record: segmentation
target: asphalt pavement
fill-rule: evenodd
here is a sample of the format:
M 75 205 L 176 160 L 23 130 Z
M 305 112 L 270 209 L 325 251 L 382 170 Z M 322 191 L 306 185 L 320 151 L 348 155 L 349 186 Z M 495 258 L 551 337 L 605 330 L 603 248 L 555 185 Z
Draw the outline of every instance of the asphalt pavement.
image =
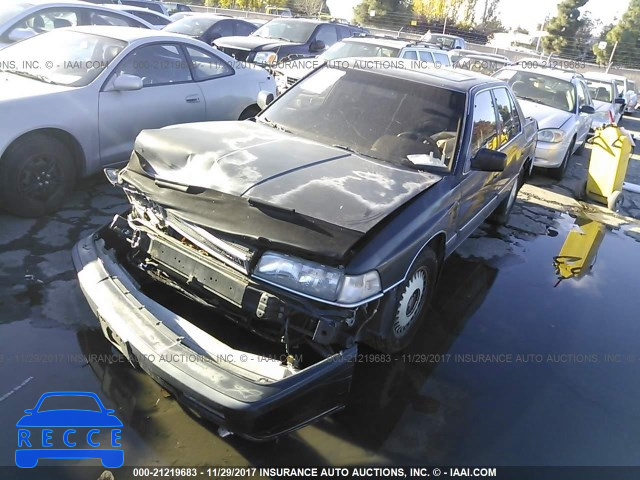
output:
M 26 408 L 31 408 L 43 392 L 58 390 L 95 391 L 124 423 L 122 438 L 126 465 L 299 465 L 416 464 L 487 465 L 636 465 L 640 448 L 640 380 L 640 333 L 638 287 L 640 263 L 640 194 L 626 193 L 618 213 L 576 198 L 586 174 L 590 147 L 581 155 L 573 155 L 567 177 L 559 184 L 537 173 L 521 191 L 509 224 L 498 228 L 485 224 L 448 260 L 428 320 L 407 354 L 393 361 L 358 363 L 350 408 L 273 442 L 256 444 L 231 436 L 221 438 L 217 427 L 186 411 L 147 375 L 132 368 L 105 339 L 78 286 L 70 255 L 72 245 L 127 208 L 122 193 L 97 176 L 84 181 L 62 211 L 49 217 L 35 220 L 0 215 L 0 419 L 6 433 L 0 453 L 0 465 L 14 465 L 12 430 Z M 640 141 L 630 162 L 627 181 L 640 185 Z M 622 125 L 640 137 L 640 113 L 623 118 Z

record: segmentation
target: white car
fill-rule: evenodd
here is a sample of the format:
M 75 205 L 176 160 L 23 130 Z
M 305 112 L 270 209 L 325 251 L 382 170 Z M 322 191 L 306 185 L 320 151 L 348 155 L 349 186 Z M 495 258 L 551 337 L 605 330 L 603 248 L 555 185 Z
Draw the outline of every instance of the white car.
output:
M 151 24 L 126 12 L 117 11 L 111 8 L 80 1 L 70 0 L 59 2 L 44 0 L 18 0 L 14 2 L 0 2 L 0 49 L 15 42 L 23 40 L 58 28 L 94 25 L 103 25 L 126 26 L 144 28 L 152 28 Z
M 106 166 L 122 163 L 129 158 L 136 136 L 144 129 L 153 129 L 175 124 L 219 120 L 249 119 L 260 111 L 257 99 L 275 95 L 275 82 L 270 73 L 260 67 L 242 64 L 197 40 L 161 31 L 122 27 L 77 27 L 59 30 L 31 38 L 0 51 L 0 111 L 12 113 L 0 116 L 0 204 L 12 213 L 24 216 L 37 216 L 56 210 L 79 177 L 94 173 Z
M 546 169 L 549 176 L 559 180 L 563 177 L 572 154 L 583 147 L 588 137 L 592 122 L 592 115 L 595 111 L 587 86 L 581 74 L 550 68 L 529 68 L 519 65 L 512 65 L 499 70 L 493 76 L 508 82 L 516 96 L 526 116 L 533 117 L 538 123 L 539 128 L 534 165 Z
M 598 72 L 589 72 L 584 75 L 596 112 L 593 116 L 592 128 L 590 134 L 596 129 L 612 123 L 619 123 L 625 103 L 625 99 L 618 96 L 616 82 L 612 75 Z
M 134 16 L 140 18 L 150 24 L 155 29 L 160 30 L 174 21 L 168 16 L 142 7 L 114 4 L 107 4 L 106 7 L 125 12 Z

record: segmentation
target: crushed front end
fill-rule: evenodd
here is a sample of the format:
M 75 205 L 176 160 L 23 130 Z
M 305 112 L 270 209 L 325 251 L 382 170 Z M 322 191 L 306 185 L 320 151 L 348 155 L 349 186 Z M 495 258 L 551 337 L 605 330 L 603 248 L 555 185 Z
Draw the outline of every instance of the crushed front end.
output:
M 356 341 L 359 331 L 377 311 L 379 298 L 352 307 L 319 301 L 260 280 L 253 275 L 260 260 L 266 258 L 272 243 L 260 245 L 259 237 L 221 234 L 180 215 L 179 210 L 159 204 L 137 186 L 124 180 L 113 170 L 107 176 L 125 190 L 132 209 L 75 246 L 73 256 L 81 287 L 100 323 L 105 335 L 134 365 L 143 369 L 186 405 L 232 432 L 253 439 L 268 439 L 300 427 L 346 405 L 357 351 Z M 158 292 L 157 286 L 211 314 L 206 321 L 194 322 L 187 310 L 175 310 L 173 297 Z M 232 323 L 246 333 L 239 342 L 237 332 L 229 338 L 217 338 L 218 324 Z M 249 337 L 268 342 L 272 347 L 267 353 L 247 347 Z M 171 191 L 178 196 L 194 194 L 154 182 L 155 188 Z M 235 215 L 244 215 L 239 207 Z

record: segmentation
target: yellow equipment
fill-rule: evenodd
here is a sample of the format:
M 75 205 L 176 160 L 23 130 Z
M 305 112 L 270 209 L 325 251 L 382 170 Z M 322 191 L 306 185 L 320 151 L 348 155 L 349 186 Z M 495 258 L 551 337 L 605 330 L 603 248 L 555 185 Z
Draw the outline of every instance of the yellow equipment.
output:
M 609 125 L 602 129 L 596 129 L 595 136 L 589 141 L 593 146 L 590 158 L 586 186 L 586 195 L 596 201 L 607 204 L 609 209 L 614 210 L 616 204 L 620 197 L 627 168 L 632 149 L 632 144 L 627 134 L 615 125 Z
M 554 257 L 554 264 L 559 282 L 565 279 L 572 278 L 578 279 L 585 275 L 593 266 L 595 262 L 598 249 L 603 239 L 605 232 L 605 226 L 599 222 L 579 217 L 576 220 L 574 226 L 567 236 L 558 256 Z

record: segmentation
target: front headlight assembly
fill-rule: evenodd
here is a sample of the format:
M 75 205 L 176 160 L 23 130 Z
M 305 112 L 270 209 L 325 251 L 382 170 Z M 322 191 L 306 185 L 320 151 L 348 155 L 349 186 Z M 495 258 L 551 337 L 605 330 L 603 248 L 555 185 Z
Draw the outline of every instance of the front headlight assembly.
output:
M 379 274 L 375 270 L 357 276 L 346 275 L 342 269 L 327 266 L 314 262 L 275 252 L 266 252 L 259 261 L 254 271 L 254 277 L 266 282 L 317 300 L 344 305 L 353 305 L 376 296 L 381 293 L 381 284 Z
M 273 65 L 277 63 L 277 54 L 273 52 L 266 51 L 264 52 L 259 52 L 255 54 L 254 61 L 256 64 L 267 65 Z
M 565 137 L 565 132 L 560 129 L 555 129 L 549 128 L 551 129 L 545 129 L 539 130 L 537 139 L 540 141 L 554 143 L 559 143 L 563 141 Z

